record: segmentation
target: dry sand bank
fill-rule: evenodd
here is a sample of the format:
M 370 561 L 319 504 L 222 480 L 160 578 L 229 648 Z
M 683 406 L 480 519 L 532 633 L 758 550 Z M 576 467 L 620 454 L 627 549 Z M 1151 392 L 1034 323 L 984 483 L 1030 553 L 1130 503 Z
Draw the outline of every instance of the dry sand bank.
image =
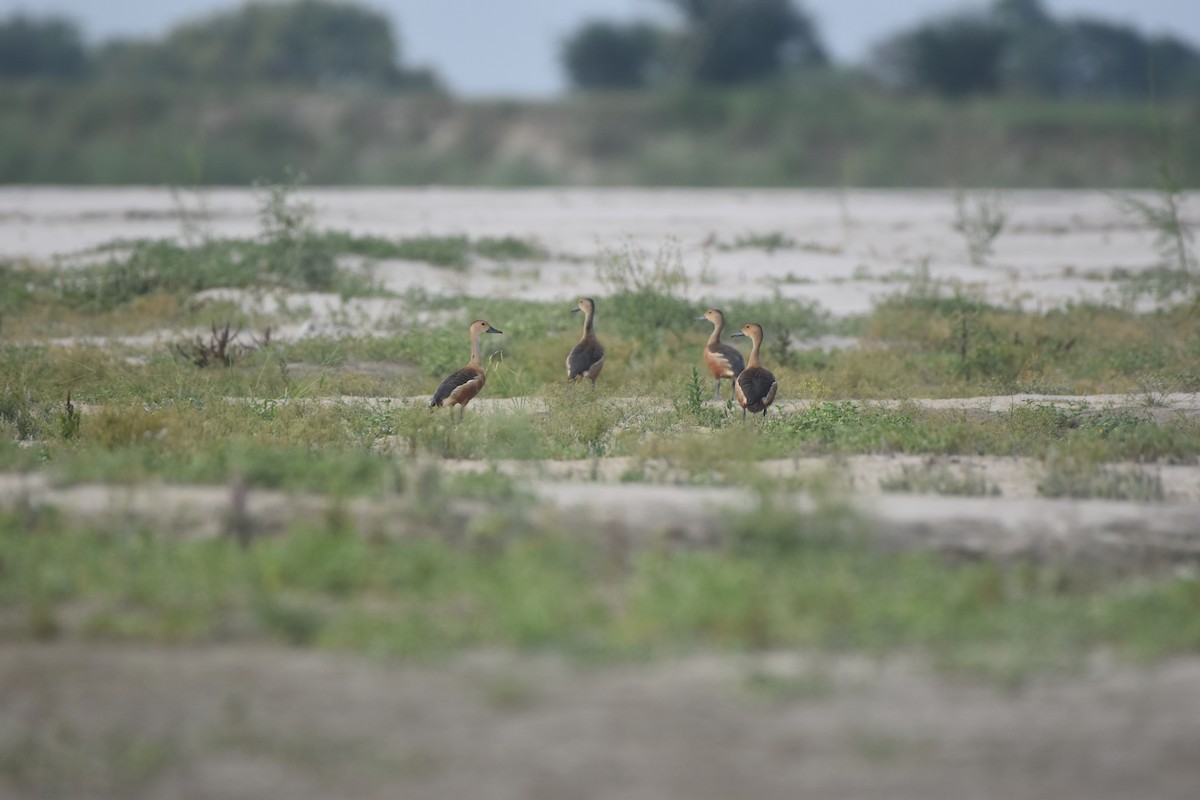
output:
M 578 294 L 603 294 L 592 264 L 599 254 L 632 245 L 652 257 L 661 250 L 679 253 L 692 282 L 688 292 L 696 298 L 783 296 L 812 299 L 836 315 L 866 311 L 876 298 L 897 291 L 897 280 L 924 263 L 933 279 L 953 281 L 997 302 L 1018 302 L 1030 308 L 1053 307 L 1068 302 L 1119 297 L 1119 287 L 1109 275 L 1115 267 L 1136 272 L 1155 265 L 1155 232 L 1119 208 L 1112 195 L 1093 191 L 1013 191 L 1002 194 L 1007 223 L 985 265 L 971 264 L 964 239 L 954 228 L 957 211 L 953 192 L 925 190 L 657 190 L 573 189 L 486 190 L 429 188 L 421 189 L 313 189 L 299 194 L 315 206 L 318 227 L 389 237 L 429 234 L 468 234 L 473 237 L 514 235 L 537 240 L 552 254 L 549 260 L 515 268 L 482 261 L 466 274 L 409 262 L 384 261 L 375 266 L 377 278 L 391 290 L 422 286 L 437 291 L 544 299 L 566 299 Z M 248 190 L 218 189 L 179 193 L 153 188 L 60 188 L 0 187 L 0 256 L 46 258 L 74 254 L 119 238 L 180 237 L 186 225 L 193 235 L 254 235 L 258 225 L 258 195 Z M 774 251 L 733 245 L 742 237 L 781 234 L 797 246 Z M 1186 199 L 1182 213 L 1194 224 L 1199 212 L 1194 196 Z

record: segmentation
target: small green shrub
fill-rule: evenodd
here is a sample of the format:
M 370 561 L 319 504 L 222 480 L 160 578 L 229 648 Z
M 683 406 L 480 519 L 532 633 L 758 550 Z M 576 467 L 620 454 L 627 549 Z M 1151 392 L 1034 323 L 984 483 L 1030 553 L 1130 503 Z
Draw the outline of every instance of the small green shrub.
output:
M 779 231 L 774 232 L 757 234 L 745 234 L 737 237 L 731 245 L 721 247 L 724 249 L 763 249 L 769 254 L 782 249 L 792 249 L 798 246 L 795 239 Z
M 989 484 L 984 477 L 967 472 L 959 473 L 948 469 L 945 465 L 916 467 L 905 464 L 899 474 L 880 481 L 880 490 L 887 492 L 922 493 L 958 496 L 992 496 L 1001 494 L 998 487 Z
M 983 265 L 992 253 L 995 239 L 1003 232 L 1007 222 L 1007 214 L 1002 195 L 998 192 L 968 194 L 960 190 L 955 196 L 956 216 L 952 227 L 964 237 L 971 262 L 976 265 Z
M 683 298 L 649 289 L 642 289 L 631 292 L 619 292 L 597 302 L 597 331 L 603 340 L 603 330 L 613 331 L 638 340 L 639 346 L 647 342 L 659 345 L 662 339 L 674 333 L 691 318 L 696 317 L 695 304 Z
M 1046 497 L 1090 498 L 1149 502 L 1164 500 L 1164 491 L 1160 475 L 1134 466 L 1128 467 L 1100 464 L 1089 459 L 1054 452 L 1050 454 L 1043 465 L 1037 486 L 1039 495 Z
M 481 255 L 497 261 L 528 260 L 544 260 L 547 256 L 546 251 L 536 244 L 527 240 L 511 236 L 502 237 L 481 237 L 474 242 L 474 250 Z
M 39 435 L 42 427 L 40 410 L 27 393 L 19 386 L 7 385 L 0 388 L 0 421 L 12 425 L 19 440 L 32 439 Z
M 446 236 L 425 235 L 405 238 L 396 242 L 393 257 L 411 260 L 424 261 L 435 265 L 464 270 L 469 266 L 471 248 L 469 239 L 466 235 Z
M 677 240 L 668 240 L 653 254 L 631 241 L 626 241 L 620 247 L 602 250 L 597 259 L 597 276 L 611 295 L 632 295 L 647 294 L 675 296 L 686 290 L 690 279 L 683 263 L 682 247 Z

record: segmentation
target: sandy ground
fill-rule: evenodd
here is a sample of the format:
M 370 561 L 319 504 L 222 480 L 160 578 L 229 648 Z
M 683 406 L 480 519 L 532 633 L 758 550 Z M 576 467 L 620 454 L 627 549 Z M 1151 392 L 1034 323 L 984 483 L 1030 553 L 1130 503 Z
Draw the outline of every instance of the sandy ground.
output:
M 0 796 L 183 799 L 352 797 L 462 800 L 729 798 L 799 798 L 925 800 L 1057 798 L 1191 800 L 1200 781 L 1200 662 L 1187 659 L 1133 672 L 1098 659 L 1077 675 L 1044 679 L 1016 687 L 954 680 L 903 657 L 883 662 L 785 653 L 753 657 L 711 656 L 640 665 L 599 667 L 484 653 L 446 665 L 382 663 L 336 655 L 261 647 L 160 648 L 98 645 L 0 646 L 0 758 L 11 764 L 0 778 Z
M 548 659 L 483 653 L 435 666 L 264 647 L 175 648 L 67 643 L 0 643 L 0 797 L 298 798 L 339 796 L 427 798 L 1190 798 L 1200 782 L 1200 657 L 1135 669 L 1098 658 L 1078 675 L 1046 677 L 1016 688 L 955 679 L 905 656 L 874 661 L 793 653 L 751 658 L 718 654 L 639 665 L 580 666 Z M 479 263 L 465 273 L 395 260 L 366 265 L 384 286 L 470 294 L 556 300 L 606 292 L 593 265 L 618 249 L 633 248 L 683 265 L 696 300 L 780 295 L 812 300 L 834 314 L 857 313 L 902 288 L 919 269 L 987 299 L 1041 309 L 1081 300 L 1120 300 L 1112 269 L 1142 271 L 1155 265 L 1154 234 L 1100 192 L 1009 192 L 1002 196 L 1009 222 L 984 265 L 970 264 L 950 192 L 916 191 L 308 190 L 319 226 L 381 236 L 439 233 L 536 238 L 552 257 L 532 264 Z M 1194 565 L 1200 557 L 1200 466 L 1129 465 L 1159 476 L 1167 500 L 1158 504 L 1037 499 L 1037 465 L 1016 459 L 872 457 L 763 463 L 763 470 L 788 477 L 832 470 L 884 544 L 992 557 L 1063 557 Z M 0 257 L 86 261 L 89 249 L 118 238 L 255 234 L 258 203 L 252 191 L 1 187 Z M 752 503 L 746 491 L 672 485 L 671 465 L 612 460 L 542 464 L 500 463 L 497 468 L 524 476 L 546 513 L 567 515 L 581 506 L 636 535 L 705 543 L 720 533 L 722 512 Z M 194 536 L 218 536 L 232 497 L 228 487 L 56 487 L 42 476 L 0 476 L 0 506 L 52 505 L 88 522 L 148 524 Z M 276 335 L 362 331 L 399 311 L 394 300 L 242 297 L 246 303 L 294 303 L 312 310 L 308 319 Z M 1192 416 L 1200 412 L 1195 395 L 1148 398 L 968 398 L 929 402 L 986 414 L 1024 402 L 1071 402 Z M 976 498 L 880 493 L 908 469 L 978 476 L 1000 495 Z M 246 509 L 266 533 L 320 509 L 323 500 L 252 491 Z M 403 519 L 403 507 L 364 501 L 349 508 L 366 525 Z M 798 244 L 776 252 L 733 246 L 740 237 L 779 233 Z M 635 466 L 660 483 L 628 486 L 618 479 Z M 173 330 L 129 340 L 146 346 L 178 338 Z M 481 414 L 507 406 L 480 399 L 471 410 Z M 1194 226 L 1200 207 L 1192 195 L 1183 211 Z M 805 402 L 785 397 L 783 411 Z
M 434 291 L 544 299 L 568 299 L 581 294 L 604 294 L 593 265 L 599 256 L 630 247 L 645 253 L 650 264 L 660 252 L 670 263 L 677 254 L 691 279 L 690 294 L 698 298 L 782 296 L 811 299 L 836 315 L 864 311 L 879 297 L 897 291 L 896 279 L 925 263 L 932 278 L 958 282 L 993 300 L 1043 308 L 1083 299 L 1115 299 L 1120 293 L 1108 274 L 1116 267 L 1136 272 L 1155 265 L 1154 232 L 1120 209 L 1113 196 L 1101 192 L 1017 191 L 1002 194 L 1007 223 L 985 265 L 971 265 L 964 238 L 955 231 L 955 195 L 944 191 L 867 191 L 538 189 L 507 191 L 428 188 L 424 189 L 319 189 L 300 194 L 315 207 L 317 226 L 363 234 L 398 237 L 429 233 L 528 237 L 541 243 L 552 255 L 549 261 L 525 265 L 481 264 L 467 274 L 408 262 L 385 261 L 374 267 L 383 285 L 399 291 L 415 285 Z M 45 258 L 75 254 L 119 238 L 254 234 L 258 228 L 258 196 L 246 190 L 220 189 L 176 193 L 154 188 L 115 189 L 0 187 L 0 256 Z M 779 233 L 798 246 L 770 253 L 755 247 L 730 247 L 743 237 Z M 1200 218 L 1200 204 L 1193 195 L 1184 201 L 1183 216 L 1194 226 Z

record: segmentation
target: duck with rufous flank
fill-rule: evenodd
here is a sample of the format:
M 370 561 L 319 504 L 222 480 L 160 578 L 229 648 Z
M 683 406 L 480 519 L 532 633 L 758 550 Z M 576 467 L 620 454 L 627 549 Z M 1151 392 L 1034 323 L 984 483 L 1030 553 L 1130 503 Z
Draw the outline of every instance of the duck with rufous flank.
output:
M 430 407 L 437 407 L 458 405 L 460 410 L 459 416 L 461 420 L 467 404 L 482 390 L 486 382 L 486 373 L 482 366 L 480 348 L 480 337 L 484 334 L 499 334 L 503 333 L 484 320 L 480 319 L 472 322 L 469 328 L 471 347 L 471 356 L 468 365 L 456 371 L 444 379 L 435 392 L 430 402 Z
M 720 341 L 725 322 L 723 313 L 720 309 L 709 308 L 703 315 L 696 318 L 697 321 L 706 320 L 712 323 L 713 330 L 704 348 L 703 355 L 705 363 L 716 380 L 715 399 L 720 401 L 720 384 L 722 379 L 728 379 L 732 382 L 730 400 L 734 400 L 735 392 L 733 383 L 745 366 L 741 353 L 730 345 Z

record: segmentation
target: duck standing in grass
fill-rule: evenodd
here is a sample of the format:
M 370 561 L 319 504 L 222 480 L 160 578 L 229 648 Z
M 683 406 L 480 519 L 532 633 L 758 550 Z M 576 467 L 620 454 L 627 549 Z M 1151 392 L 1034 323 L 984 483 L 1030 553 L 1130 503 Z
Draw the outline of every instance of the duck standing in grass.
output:
M 480 392 L 486 381 L 486 375 L 481 363 L 480 338 L 482 334 L 498 334 L 503 333 L 483 320 L 476 320 L 471 323 L 469 330 L 471 345 L 471 357 L 468 365 L 456 371 L 443 380 L 435 392 L 430 403 L 430 407 L 459 406 L 461 419 L 467 404 Z
M 566 360 L 567 377 L 570 382 L 580 377 L 590 378 L 593 389 L 604 364 L 605 355 L 603 347 L 595 336 L 594 329 L 595 302 L 590 298 L 579 299 L 577 306 L 570 311 L 573 313 L 582 311 L 584 315 L 584 332 L 582 338 L 571 350 Z
M 762 412 L 765 418 L 767 408 L 773 403 L 778 388 L 776 378 L 770 371 L 763 367 L 760 358 L 760 350 L 763 337 L 763 329 L 758 323 L 748 323 L 731 336 L 745 336 L 751 338 L 752 346 L 746 366 L 736 378 L 734 387 L 737 400 L 743 408 L 743 422 L 747 411 L 754 413 Z
M 713 330 L 704 348 L 704 360 L 716 380 L 715 399 L 720 400 L 720 383 L 723 378 L 731 379 L 731 393 L 730 400 L 734 400 L 736 378 L 744 370 L 744 361 L 739 351 L 733 347 L 720 341 L 725 322 L 722 311 L 710 308 L 701 316 L 696 318 L 697 321 L 706 320 L 712 323 Z

